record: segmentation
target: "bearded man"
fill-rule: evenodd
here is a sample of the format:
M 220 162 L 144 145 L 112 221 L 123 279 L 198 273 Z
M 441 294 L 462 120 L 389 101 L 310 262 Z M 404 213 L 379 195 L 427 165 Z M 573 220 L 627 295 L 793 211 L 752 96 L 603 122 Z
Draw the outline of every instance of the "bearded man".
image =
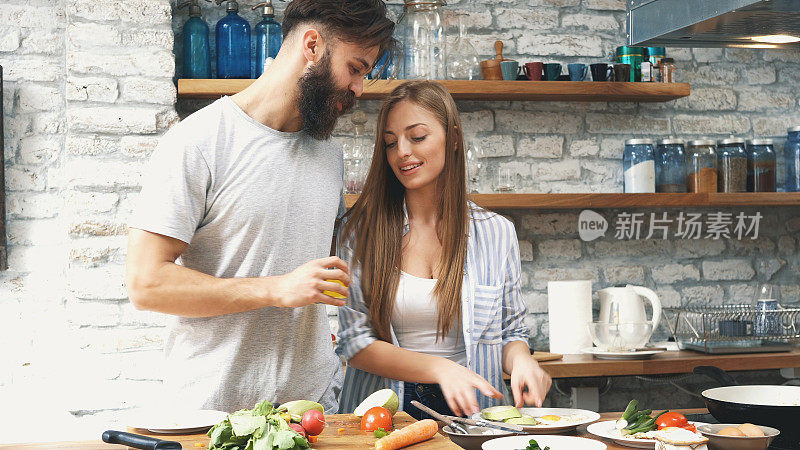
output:
M 329 414 L 337 411 L 343 368 L 333 350 L 325 305 L 343 306 L 345 301 L 322 293 L 326 290 L 348 296 L 348 290 L 330 279 L 349 285 L 349 270 L 345 261 L 329 256 L 335 220 L 343 211 L 343 152 L 329 140 L 336 123 L 362 93 L 364 79 L 378 60 L 394 50 L 393 28 L 382 0 L 294 0 L 286 7 L 283 24 L 284 42 L 275 60 L 251 86 L 236 95 L 224 97 L 186 118 L 164 135 L 152 157 L 130 226 L 126 280 L 130 300 L 137 309 L 170 314 L 165 347 L 164 391 L 183 408 L 214 409 L 231 412 L 266 399 L 275 402 L 304 399 L 320 402 Z

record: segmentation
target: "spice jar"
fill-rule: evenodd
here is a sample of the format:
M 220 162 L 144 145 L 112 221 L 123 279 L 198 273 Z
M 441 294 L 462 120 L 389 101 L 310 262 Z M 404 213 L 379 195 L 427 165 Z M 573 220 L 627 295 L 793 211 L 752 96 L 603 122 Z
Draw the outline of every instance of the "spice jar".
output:
M 787 129 L 788 134 L 784 152 L 786 171 L 786 192 L 800 192 L 800 125 Z
M 630 139 L 625 142 L 625 148 L 623 158 L 623 165 L 624 193 L 655 193 L 655 171 L 653 141 L 650 139 Z
M 688 191 L 694 193 L 712 193 L 717 191 L 717 159 L 715 149 L 715 141 L 708 139 L 689 140 L 686 151 L 687 153 L 687 179 Z
M 750 192 L 776 192 L 776 160 L 772 139 L 754 139 L 747 142 L 748 173 L 747 180 L 747 190 Z
M 671 83 L 675 82 L 674 78 L 675 66 L 673 58 L 662 58 L 659 65 L 660 69 L 660 82 L 667 83 Z
M 684 146 L 684 141 L 680 139 L 669 138 L 659 140 L 656 149 L 656 192 L 669 193 L 683 193 L 687 192 L 686 178 L 686 156 Z
M 718 192 L 746 192 L 747 188 L 747 156 L 744 139 L 736 138 L 732 137 L 719 141 L 717 149 L 718 177 Z

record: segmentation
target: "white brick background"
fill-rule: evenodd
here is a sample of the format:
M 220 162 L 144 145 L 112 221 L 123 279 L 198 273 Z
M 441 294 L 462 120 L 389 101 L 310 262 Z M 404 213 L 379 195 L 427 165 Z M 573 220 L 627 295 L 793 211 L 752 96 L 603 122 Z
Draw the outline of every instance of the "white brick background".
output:
M 142 167 L 161 135 L 174 122 L 206 102 L 176 101 L 174 78 L 181 68 L 180 30 L 188 11 L 175 11 L 175 0 L 5 0 L 0 7 L 0 62 L 5 72 L 5 149 L 10 270 L 0 273 L 0 345 L 9 350 L 0 360 L 0 394 L 30 391 L 79 416 L 109 417 L 115 411 L 143 404 L 158 385 L 164 316 L 135 311 L 127 300 L 123 283 L 126 223 L 139 187 Z M 467 134 L 487 153 L 489 168 L 511 168 L 520 192 L 620 192 L 622 141 L 631 136 L 765 136 L 774 137 L 781 152 L 787 126 L 800 124 L 800 52 L 729 49 L 667 49 L 677 61 L 678 80 L 692 83 L 692 96 L 674 102 L 650 104 L 491 102 L 459 102 Z M 655 288 L 666 305 L 735 303 L 750 300 L 756 279 L 770 278 L 782 288 L 784 303 L 798 302 L 800 208 L 759 208 L 764 217 L 758 241 L 679 240 L 618 242 L 611 236 L 586 244 L 576 236 L 578 211 L 508 212 L 518 228 L 523 264 L 523 292 L 532 312 L 528 321 L 536 348 L 547 348 L 546 281 L 588 277 L 596 290 L 612 284 L 631 282 Z M 492 56 L 494 39 L 505 40 L 505 56 L 523 61 L 584 62 L 611 61 L 615 47 L 624 42 L 624 2 L 620 0 L 450 0 L 447 12 L 468 12 L 470 38 L 483 59 Z M 617 395 L 603 396 L 602 409 L 619 409 L 631 391 L 643 388 L 633 381 Z M 203 3 L 204 17 L 212 27 L 226 12 Z M 372 131 L 379 102 L 362 102 Z M 336 138 L 342 140 L 353 130 L 348 116 L 339 122 Z M 677 407 L 658 399 L 663 390 L 651 389 L 655 407 Z M 243 6 L 242 13 L 253 26 L 262 17 Z M 553 392 L 553 404 L 564 404 L 565 398 Z M 609 221 L 620 211 L 601 211 Z M 399 14 L 400 2 L 392 0 L 390 9 Z M 683 405 L 697 404 L 691 398 L 679 398 Z M 276 2 L 279 21 L 285 4 Z

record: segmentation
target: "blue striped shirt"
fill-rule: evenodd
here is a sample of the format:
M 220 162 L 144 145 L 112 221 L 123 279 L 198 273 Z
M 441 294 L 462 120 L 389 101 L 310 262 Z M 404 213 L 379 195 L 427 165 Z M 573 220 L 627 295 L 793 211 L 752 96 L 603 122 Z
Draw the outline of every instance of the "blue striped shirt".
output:
M 513 223 L 496 213 L 482 209 L 471 202 L 468 243 L 462 290 L 462 333 L 466 349 L 467 367 L 483 377 L 505 395 L 503 400 L 484 396 L 476 390 L 480 408 L 511 403 L 511 397 L 503 381 L 502 352 L 504 346 L 513 341 L 527 342 L 529 331 L 524 322 L 528 309 L 520 293 L 520 266 L 519 245 Z M 351 265 L 350 293 L 346 306 L 338 309 L 339 333 L 336 353 L 348 360 L 378 339 L 369 321 L 369 314 L 359 283 L 361 269 L 352 265 L 353 251 L 349 244 L 339 246 L 338 255 Z M 403 399 L 404 382 L 378 376 L 352 367 L 347 367 L 340 400 L 340 413 L 350 413 L 367 396 L 380 389 L 391 388 Z M 395 333 L 391 329 L 392 344 L 398 345 Z M 407 214 L 404 234 L 408 232 Z

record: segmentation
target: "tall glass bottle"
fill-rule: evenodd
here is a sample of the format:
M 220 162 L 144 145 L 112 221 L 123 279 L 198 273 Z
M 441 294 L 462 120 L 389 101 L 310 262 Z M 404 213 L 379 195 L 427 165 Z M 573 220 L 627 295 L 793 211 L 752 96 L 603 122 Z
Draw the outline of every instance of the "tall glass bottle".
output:
M 226 5 L 226 10 L 228 14 L 217 22 L 216 29 L 217 79 L 251 78 L 250 61 L 250 24 L 238 14 L 239 6 L 236 0 L 227 0 Z M 223 0 L 215 0 L 220 5 Z
M 282 42 L 282 30 L 281 26 L 274 18 L 274 8 L 272 4 L 272 0 L 268 0 L 252 7 L 253 10 L 260 7 L 264 7 L 262 20 L 254 26 L 255 44 L 255 65 L 254 63 L 255 78 L 258 78 L 272 62 L 279 52 Z
M 400 78 L 409 79 L 446 79 L 446 35 L 443 17 L 442 7 L 446 4 L 444 0 L 406 0 L 403 12 L 398 21 L 396 28 L 396 36 L 400 43 L 402 56 L 399 62 L 400 67 L 399 74 Z
M 344 155 L 344 181 L 345 193 L 350 194 L 357 194 L 361 193 L 369 168 L 373 151 L 373 145 L 365 132 L 365 125 L 367 121 L 367 117 L 365 113 L 356 107 L 351 118 L 354 128 L 354 136 L 346 141 L 343 147 Z
M 447 78 L 451 79 L 468 80 L 474 80 L 481 79 L 480 64 L 479 58 L 475 49 L 469 41 L 467 37 L 466 27 L 464 19 L 467 14 L 459 14 L 458 19 L 459 35 L 448 49 L 447 53 L 448 59 Z
M 183 50 L 183 78 L 200 79 L 207 79 L 211 78 L 211 61 L 209 39 L 209 28 L 206 22 L 201 18 L 201 10 L 196 0 L 188 0 L 178 5 L 178 9 L 188 6 L 190 7 L 190 17 L 183 26 L 182 34 Z

